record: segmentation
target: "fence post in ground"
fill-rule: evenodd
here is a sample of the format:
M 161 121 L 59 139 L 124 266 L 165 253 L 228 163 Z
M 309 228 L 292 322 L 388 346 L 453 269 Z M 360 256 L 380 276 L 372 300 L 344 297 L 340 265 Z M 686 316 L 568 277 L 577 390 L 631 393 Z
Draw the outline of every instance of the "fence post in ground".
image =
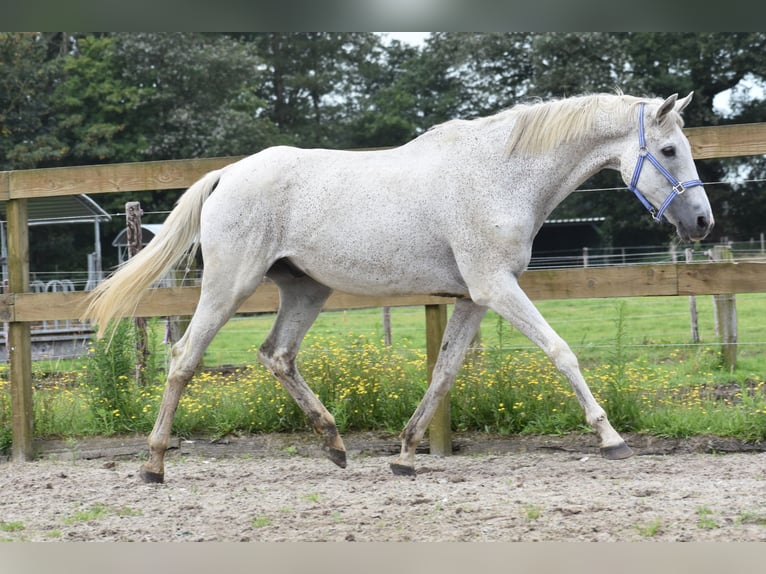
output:
M 129 258 L 133 257 L 140 251 L 143 246 L 142 227 L 141 219 L 142 211 L 139 202 L 132 201 L 125 204 L 127 235 L 127 252 Z M 134 321 L 136 329 L 136 363 L 135 378 L 136 382 L 142 386 L 146 384 L 146 368 L 149 352 L 147 338 L 147 328 L 146 319 L 142 317 L 135 317 Z
M 8 338 L 7 342 L 11 392 L 12 430 L 12 459 L 17 462 L 30 461 L 34 456 L 32 441 L 33 431 L 33 404 L 30 323 L 11 320 L 8 326 Z M 8 234 L 8 288 L 11 295 L 29 291 L 29 258 L 28 199 L 12 199 L 7 202 Z
M 700 343 L 698 321 L 698 316 L 696 302 L 696 296 L 692 295 L 689 298 L 689 302 L 691 325 L 691 333 L 692 343 Z M 685 248 L 685 259 L 686 263 L 693 263 L 693 253 L 691 248 Z
M 439 354 L 447 321 L 447 305 L 443 304 L 425 305 L 426 319 L 427 374 L 429 384 L 431 383 L 433 371 Z M 441 402 L 429 426 L 429 437 L 430 453 L 435 455 L 446 456 L 451 454 L 452 450 L 450 404 L 449 392 Z
M 384 339 L 384 346 L 392 346 L 391 316 L 391 306 L 384 306 L 382 309 L 382 319 Z
M 722 346 L 722 354 L 723 364 L 732 370 L 736 367 L 737 345 L 737 324 L 736 301 L 735 294 L 718 294 L 713 296 L 717 330 Z M 710 258 L 714 261 L 733 261 L 733 256 L 730 247 L 726 245 L 716 245 L 710 252 Z

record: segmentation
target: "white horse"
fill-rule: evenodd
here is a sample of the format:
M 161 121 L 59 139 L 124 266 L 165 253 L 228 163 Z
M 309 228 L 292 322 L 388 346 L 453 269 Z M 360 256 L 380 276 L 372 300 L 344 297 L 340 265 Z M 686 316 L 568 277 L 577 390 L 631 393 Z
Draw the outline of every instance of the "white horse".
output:
M 599 435 L 602 455 L 613 460 L 633 454 L 595 400 L 568 345 L 551 328 L 519 286 L 518 279 L 528 266 L 534 237 L 551 211 L 584 180 L 604 168 L 616 170 L 657 220 L 668 219 L 684 241 L 706 237 L 714 222 L 709 203 L 697 174 L 680 114 L 692 97 L 656 99 L 601 94 L 521 105 L 488 117 L 442 123 L 399 148 L 374 151 L 345 151 L 272 147 L 204 176 L 184 193 L 159 234 L 142 250 L 93 291 L 86 316 L 94 319 L 102 336 L 110 320 L 130 315 L 151 283 L 201 244 L 204 266 L 199 304 L 184 335 L 174 346 L 161 408 L 149 438 L 150 457 L 140 470 L 144 482 L 164 481 L 164 457 L 180 395 L 213 337 L 265 277 L 271 278 L 280 290 L 280 309 L 258 356 L 296 401 L 323 440 L 325 453 L 337 466 L 346 467 L 346 451 L 333 418 L 296 369 L 296 356 L 303 338 L 333 289 L 363 295 L 447 294 L 457 297 L 429 388 L 402 433 L 401 455 L 390 465 L 395 474 L 415 474 L 415 452 L 438 405 L 452 385 L 467 348 L 487 309 L 493 309 L 541 348 L 570 383 L 590 425 Z

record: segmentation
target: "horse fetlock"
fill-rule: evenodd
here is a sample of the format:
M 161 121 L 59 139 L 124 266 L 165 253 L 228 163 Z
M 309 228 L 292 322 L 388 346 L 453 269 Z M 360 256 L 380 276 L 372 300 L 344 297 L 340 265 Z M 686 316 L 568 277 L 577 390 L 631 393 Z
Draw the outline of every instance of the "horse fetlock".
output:
M 606 413 L 602 410 L 592 414 L 586 415 L 586 422 L 593 428 L 597 430 L 601 426 L 605 423 L 609 425 Z
M 332 427 L 320 427 L 315 429 L 324 437 L 324 444 L 329 448 L 345 451 L 345 447 L 342 439 L 335 426 L 333 424 Z
M 278 379 L 294 377 L 296 371 L 295 362 L 295 354 L 289 352 L 284 349 L 279 349 L 263 344 L 258 352 L 258 357 L 262 364 Z

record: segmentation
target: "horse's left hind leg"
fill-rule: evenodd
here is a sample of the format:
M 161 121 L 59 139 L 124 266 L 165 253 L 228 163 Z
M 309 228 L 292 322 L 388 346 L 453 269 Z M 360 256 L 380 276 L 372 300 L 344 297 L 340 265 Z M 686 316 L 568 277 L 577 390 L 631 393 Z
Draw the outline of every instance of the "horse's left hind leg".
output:
M 180 340 L 172 347 L 170 365 L 166 385 L 158 415 L 153 429 L 149 436 L 149 459 L 141 466 L 140 475 L 143 481 L 149 483 L 160 483 L 164 481 L 164 460 L 170 437 L 172 424 L 183 390 L 192 377 L 204 351 L 216 333 L 238 306 L 244 296 L 222 298 L 213 290 L 205 288 L 204 282 L 199 304 L 187 330 Z
M 270 334 L 259 349 L 259 357 L 262 362 L 282 384 L 308 418 L 317 433 L 323 437 L 325 455 L 340 468 L 346 468 L 346 452 L 344 444 L 338 432 L 334 418 L 309 387 L 296 367 L 296 358 L 301 343 L 308 330 L 315 320 L 332 290 L 307 276 L 295 276 L 289 271 L 272 269 L 268 275 L 278 286 L 280 291 L 280 308 Z

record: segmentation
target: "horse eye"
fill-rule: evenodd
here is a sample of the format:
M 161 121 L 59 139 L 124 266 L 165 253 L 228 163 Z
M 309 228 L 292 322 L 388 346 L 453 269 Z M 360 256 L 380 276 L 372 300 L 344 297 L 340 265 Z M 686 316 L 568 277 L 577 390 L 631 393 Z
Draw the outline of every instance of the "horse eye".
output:
M 663 148 L 662 147 L 661 153 L 666 157 L 674 157 L 676 153 L 675 147 L 673 146 L 667 146 Z

